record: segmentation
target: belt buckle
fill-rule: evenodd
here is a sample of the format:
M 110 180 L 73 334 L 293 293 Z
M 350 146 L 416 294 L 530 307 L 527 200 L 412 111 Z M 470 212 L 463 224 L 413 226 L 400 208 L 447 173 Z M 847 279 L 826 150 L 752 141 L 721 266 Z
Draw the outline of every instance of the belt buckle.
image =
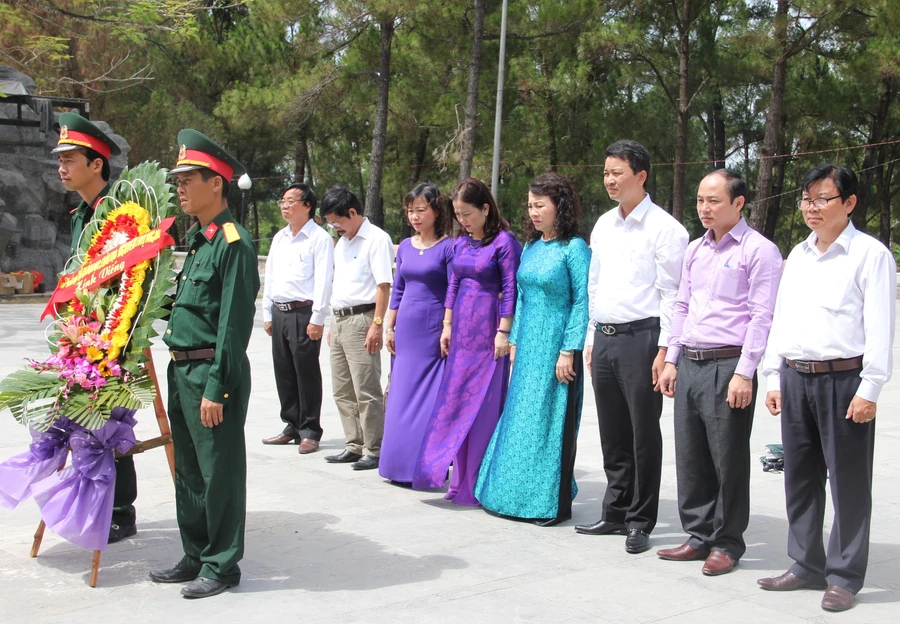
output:
M 289 307 L 288 304 L 283 303 L 279 302 L 276 302 L 275 304 L 277 308 L 281 311 L 289 311 Z
M 602 333 L 608 336 L 612 336 L 616 334 L 616 328 L 612 325 L 600 325 L 599 328 Z
M 794 361 L 795 368 L 798 372 L 807 374 L 811 373 L 812 367 L 810 362 L 802 361 Z
M 177 361 L 176 358 L 175 353 L 174 351 L 170 351 L 170 357 L 172 361 Z

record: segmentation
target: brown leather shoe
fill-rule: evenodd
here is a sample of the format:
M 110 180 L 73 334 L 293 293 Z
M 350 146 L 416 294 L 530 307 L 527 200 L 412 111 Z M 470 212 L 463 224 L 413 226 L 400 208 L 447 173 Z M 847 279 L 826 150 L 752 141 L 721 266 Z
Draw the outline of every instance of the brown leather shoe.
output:
M 712 551 L 707 558 L 705 563 L 702 568 L 702 574 L 709 576 L 716 576 L 725 574 L 731 571 L 737 565 L 737 561 L 722 551 Z
M 286 445 L 294 443 L 297 441 L 296 439 L 287 435 L 281 433 L 277 435 L 269 438 L 267 438 L 262 440 L 262 443 L 266 445 Z
M 695 550 L 689 544 L 685 543 L 677 547 L 658 550 L 656 555 L 661 559 L 673 561 L 690 561 L 706 559 L 709 554 L 709 550 Z
M 761 589 L 772 591 L 791 591 L 803 589 L 825 589 L 825 583 L 812 583 L 801 578 L 789 571 L 779 576 L 760 579 L 756 580 Z
M 319 448 L 319 441 L 311 439 L 305 438 L 301 439 L 299 447 L 299 454 L 308 454 L 316 452 Z
M 853 606 L 854 594 L 842 587 L 835 585 L 829 585 L 824 594 L 821 604 L 822 609 L 835 612 L 845 611 L 849 609 Z

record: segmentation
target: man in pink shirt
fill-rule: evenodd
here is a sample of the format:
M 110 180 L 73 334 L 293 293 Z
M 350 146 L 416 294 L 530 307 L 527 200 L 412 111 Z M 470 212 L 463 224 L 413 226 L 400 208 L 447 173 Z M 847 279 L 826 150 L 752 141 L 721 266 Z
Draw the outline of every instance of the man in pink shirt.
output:
M 699 218 L 708 232 L 688 246 L 673 315 L 665 367 L 659 381 L 664 395 L 675 398 L 675 438 L 679 512 L 684 530 L 690 537 L 682 546 L 657 551 L 659 558 L 678 561 L 705 560 L 702 572 L 709 577 L 730 572 L 747 549 L 742 536 L 749 523 L 750 439 L 757 387 L 756 371 L 765 351 L 781 274 L 782 258 L 776 245 L 749 227 L 741 215 L 748 190 L 746 182 L 736 173 L 724 168 L 708 174 L 699 185 L 697 204 Z

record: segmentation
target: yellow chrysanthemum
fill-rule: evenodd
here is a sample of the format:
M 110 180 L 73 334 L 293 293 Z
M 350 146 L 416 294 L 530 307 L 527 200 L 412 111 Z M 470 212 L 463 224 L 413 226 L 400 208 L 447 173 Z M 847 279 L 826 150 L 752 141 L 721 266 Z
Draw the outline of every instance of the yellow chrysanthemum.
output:
M 98 348 L 93 346 L 89 346 L 85 351 L 85 357 L 91 362 L 97 362 L 103 358 L 103 352 Z

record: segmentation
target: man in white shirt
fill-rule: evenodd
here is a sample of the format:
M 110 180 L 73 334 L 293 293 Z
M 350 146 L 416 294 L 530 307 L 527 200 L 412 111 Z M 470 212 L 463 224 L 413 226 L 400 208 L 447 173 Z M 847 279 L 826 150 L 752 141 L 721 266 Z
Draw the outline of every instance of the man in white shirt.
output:
M 274 445 L 298 443 L 300 455 L 318 451 L 323 431 L 320 422 L 322 395 L 322 378 L 319 360 L 321 341 L 331 295 L 333 274 L 333 242 L 330 235 L 315 223 L 316 199 L 314 191 L 306 184 L 294 183 L 285 190 L 279 204 L 282 215 L 289 225 L 275 235 L 266 261 L 263 306 L 264 329 L 271 338 L 275 380 L 281 406 L 280 416 L 285 425 L 281 434 L 263 440 L 263 444 Z
M 365 218 L 358 198 L 347 187 L 337 186 L 327 191 L 322 201 L 322 215 L 340 236 L 334 250 L 335 261 L 334 284 L 331 302 L 334 317 L 327 337 L 330 346 L 334 397 L 345 433 L 346 447 L 342 453 L 324 458 L 331 463 L 351 463 L 354 470 L 376 469 L 378 465 L 384 424 L 384 403 L 381 382 L 381 359 L 383 319 L 389 301 L 394 253 L 393 243 L 389 235 Z
M 864 582 L 868 557 L 876 403 L 882 387 L 891 378 L 896 290 L 896 264 L 890 251 L 876 239 L 856 230 L 848 217 L 857 205 L 857 177 L 846 167 L 825 164 L 811 170 L 803 180 L 799 207 L 812 234 L 790 252 L 780 285 L 763 370 L 768 379 L 767 407 L 773 415 L 781 414 L 786 505 L 789 527 L 788 554 L 796 563 L 781 576 L 757 581 L 766 590 L 826 589 L 820 606 L 829 612 L 849 609 Z M 831 489 L 834 519 L 827 551 L 823 545 L 823 522 L 826 505 L 826 477 Z
M 584 354 L 592 376 L 607 483 L 600 520 L 591 525 L 576 525 L 578 533 L 596 535 L 627 534 L 625 550 L 633 555 L 650 549 L 649 536 L 657 521 L 662 457 L 662 439 L 659 422 L 662 409 L 662 397 L 658 381 L 663 369 L 673 307 L 679 285 L 683 259 L 689 238 L 686 229 L 664 210 L 653 203 L 644 188 L 651 165 L 648 150 L 633 140 L 621 140 L 607 147 L 603 181 L 611 198 L 620 204 L 599 218 L 589 239 L 592 253 L 588 287 L 591 314 Z

